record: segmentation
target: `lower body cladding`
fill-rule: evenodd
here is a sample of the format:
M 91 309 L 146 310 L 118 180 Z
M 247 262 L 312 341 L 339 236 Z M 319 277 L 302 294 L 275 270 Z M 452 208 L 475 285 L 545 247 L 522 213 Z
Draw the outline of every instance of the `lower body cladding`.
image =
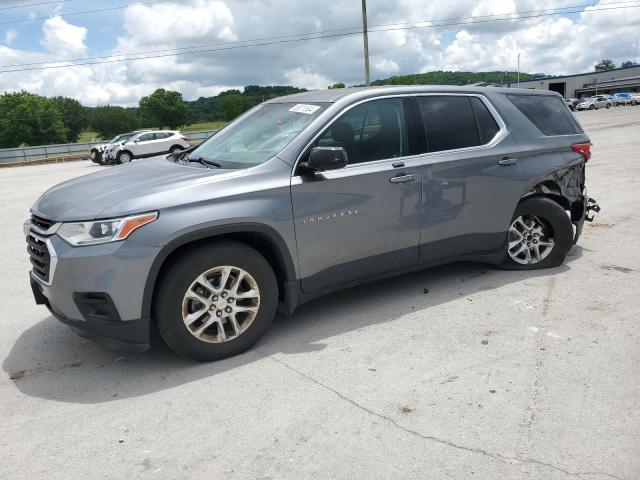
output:
M 55 235 L 45 239 L 51 260 L 47 279 L 35 270 L 30 273 L 30 281 L 36 303 L 46 305 L 54 317 L 68 325 L 81 336 L 95 340 L 110 347 L 133 351 L 144 351 L 150 347 L 150 323 L 148 318 L 141 318 L 143 296 L 148 273 L 160 248 L 140 244 L 131 240 L 77 248 L 72 247 Z

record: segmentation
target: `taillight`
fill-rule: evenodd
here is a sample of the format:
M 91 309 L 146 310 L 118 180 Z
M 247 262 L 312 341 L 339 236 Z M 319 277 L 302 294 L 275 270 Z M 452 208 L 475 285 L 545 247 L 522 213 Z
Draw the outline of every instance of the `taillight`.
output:
M 182 135 L 181 136 L 180 138 L 185 141 L 188 141 L 188 138 L 186 136 Z
M 589 160 L 591 158 L 591 154 L 590 150 L 591 146 L 591 143 L 579 143 L 571 145 L 572 152 L 573 151 L 582 155 L 585 160 L 585 162 Z

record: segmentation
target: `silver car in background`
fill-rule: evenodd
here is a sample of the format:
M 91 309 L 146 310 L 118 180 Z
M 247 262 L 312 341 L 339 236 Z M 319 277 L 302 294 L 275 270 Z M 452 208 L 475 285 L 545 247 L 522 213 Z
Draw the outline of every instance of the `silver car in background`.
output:
M 107 163 L 116 163 L 118 164 L 127 163 L 137 158 L 144 158 L 169 153 L 174 153 L 191 147 L 186 137 L 178 131 L 157 130 L 159 131 L 146 131 L 129 138 L 126 142 L 114 144 L 105 150 L 104 155 Z
M 610 109 L 613 104 L 611 97 L 603 95 L 599 95 L 583 100 L 575 106 L 576 110 L 592 110 L 602 108 Z
M 90 158 L 92 162 L 97 163 L 101 165 L 105 164 L 104 156 L 104 152 L 112 147 L 117 144 L 122 143 L 135 136 L 138 132 L 131 132 L 118 135 L 109 141 L 97 144 L 91 146 L 90 154 Z

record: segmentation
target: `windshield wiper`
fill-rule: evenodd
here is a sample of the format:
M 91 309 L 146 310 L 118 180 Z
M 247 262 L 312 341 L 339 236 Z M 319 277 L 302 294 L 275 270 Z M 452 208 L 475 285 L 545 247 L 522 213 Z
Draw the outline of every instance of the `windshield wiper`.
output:
M 218 168 L 223 168 L 222 165 L 214 161 L 206 159 L 202 157 L 190 158 L 192 157 L 187 157 L 188 162 L 197 162 L 207 166 L 210 166 Z

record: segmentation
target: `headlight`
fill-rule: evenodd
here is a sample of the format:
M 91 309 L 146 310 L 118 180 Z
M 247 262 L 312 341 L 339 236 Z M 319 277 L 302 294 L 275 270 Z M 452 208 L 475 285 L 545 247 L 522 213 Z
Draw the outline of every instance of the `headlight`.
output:
M 140 227 L 156 220 L 158 216 L 157 212 L 143 214 L 116 219 L 68 223 L 64 223 L 56 233 L 68 243 L 73 246 L 79 246 L 92 245 L 124 240 L 134 231 Z

